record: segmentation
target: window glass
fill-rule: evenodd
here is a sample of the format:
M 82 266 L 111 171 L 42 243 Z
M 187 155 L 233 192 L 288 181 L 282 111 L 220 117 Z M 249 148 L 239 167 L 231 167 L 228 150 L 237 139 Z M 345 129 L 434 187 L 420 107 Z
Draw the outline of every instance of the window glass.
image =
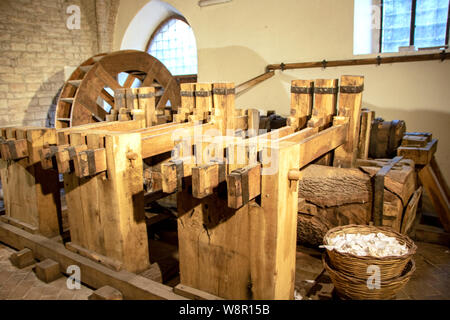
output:
M 198 70 L 197 59 L 197 51 L 195 38 L 192 29 L 188 24 L 181 20 L 174 18 L 166 23 L 157 31 L 150 44 L 148 52 L 162 62 L 169 70 L 174 75 L 180 75 L 197 74 Z

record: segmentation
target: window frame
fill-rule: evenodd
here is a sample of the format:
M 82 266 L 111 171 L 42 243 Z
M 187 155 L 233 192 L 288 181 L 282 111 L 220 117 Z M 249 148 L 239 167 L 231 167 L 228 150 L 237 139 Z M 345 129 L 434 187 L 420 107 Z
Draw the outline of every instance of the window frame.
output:
M 179 20 L 185 23 L 189 26 L 191 26 L 190 25 L 186 19 L 186 18 L 182 16 L 177 14 L 173 14 L 164 19 L 155 29 L 146 45 L 146 52 L 149 52 L 150 46 L 152 42 L 161 29 L 170 21 L 176 19 L 174 20 Z M 190 83 L 197 82 L 198 72 L 197 74 L 181 75 L 173 75 L 175 79 L 176 78 L 179 83 Z
M 410 34 L 409 45 L 413 47 L 415 40 L 415 30 L 416 14 L 417 0 L 412 0 L 411 7 L 411 13 Z M 380 22 L 379 45 L 379 53 L 387 53 L 382 51 L 383 47 L 382 48 L 383 42 L 383 22 L 384 4 L 384 0 L 380 0 L 380 7 L 381 11 L 380 18 Z M 445 42 L 442 47 L 448 48 L 449 42 L 449 36 L 450 16 L 450 2 L 448 10 L 446 29 Z

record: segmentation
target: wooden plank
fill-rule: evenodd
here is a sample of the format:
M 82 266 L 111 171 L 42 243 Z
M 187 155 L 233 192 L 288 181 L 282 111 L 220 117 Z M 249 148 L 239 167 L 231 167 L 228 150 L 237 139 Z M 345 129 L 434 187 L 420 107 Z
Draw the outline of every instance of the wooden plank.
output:
M 174 147 L 177 142 L 174 136 L 174 131 L 181 128 L 177 127 L 176 129 L 168 131 L 161 133 L 143 137 L 142 140 L 142 157 L 145 158 L 151 157 L 160 154 L 171 151 Z M 183 123 L 182 126 L 185 130 L 178 130 L 178 136 L 182 135 L 187 138 L 192 137 L 196 131 L 198 135 L 202 135 L 209 130 L 216 128 L 216 125 L 212 123 L 207 123 L 202 125 L 196 126 L 192 126 L 192 124 L 187 123 Z M 192 145 L 193 143 L 192 139 L 187 139 L 189 144 Z
M 364 76 L 342 76 L 340 81 L 341 91 L 339 95 L 339 99 L 338 116 L 349 117 L 349 127 L 345 145 L 335 150 L 334 161 L 333 165 L 339 167 L 354 167 L 357 156 L 358 139 L 360 128 L 360 116 L 362 100 L 362 91 L 357 93 L 342 93 L 342 87 L 357 88 L 363 88 L 364 82 Z
M 444 228 L 448 232 L 450 232 L 450 207 L 449 200 L 446 195 L 445 191 L 439 183 L 438 179 L 432 168 L 430 164 L 426 165 L 426 166 L 419 170 L 418 174 L 421 182 L 427 193 L 430 197 L 432 202 L 435 209 L 439 215 L 440 220 Z
M 416 213 L 421 195 L 422 195 L 422 187 L 418 187 L 420 188 L 416 190 L 408 203 L 403 216 L 401 227 L 401 233 L 404 234 L 408 234 L 409 232 L 412 228 L 416 217 Z
M 254 203 L 249 204 L 249 220 L 250 234 L 249 247 L 251 271 L 251 290 L 253 299 L 285 300 L 294 298 L 295 269 L 295 259 L 297 232 L 298 193 L 298 181 L 292 181 L 288 179 L 289 171 L 293 169 L 298 170 L 301 161 L 299 144 L 282 143 L 276 148 L 271 148 L 267 155 L 272 160 L 264 162 L 263 168 L 267 168 L 270 170 L 261 176 L 261 207 Z M 278 170 L 270 171 L 275 164 Z
M 180 284 L 178 284 L 174 289 L 174 293 L 178 294 L 192 300 L 224 300 L 224 299 L 197 289 L 193 288 Z

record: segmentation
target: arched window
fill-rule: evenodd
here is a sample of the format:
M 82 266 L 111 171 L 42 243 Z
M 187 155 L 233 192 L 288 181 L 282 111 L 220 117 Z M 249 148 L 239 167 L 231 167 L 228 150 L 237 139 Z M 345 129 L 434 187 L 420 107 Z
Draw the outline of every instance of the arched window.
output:
M 169 70 L 174 76 L 187 75 L 196 75 L 198 71 L 197 51 L 196 42 L 192 29 L 187 22 L 182 16 L 171 16 L 160 24 L 151 37 L 147 47 L 147 52 L 161 61 Z

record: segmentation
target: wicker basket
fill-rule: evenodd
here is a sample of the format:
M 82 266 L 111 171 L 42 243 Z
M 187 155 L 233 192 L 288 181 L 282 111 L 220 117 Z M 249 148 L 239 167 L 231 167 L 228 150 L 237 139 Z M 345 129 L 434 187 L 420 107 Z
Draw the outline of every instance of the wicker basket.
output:
M 330 276 L 339 297 L 343 299 L 362 300 L 379 300 L 394 299 L 397 293 L 409 280 L 415 269 L 415 262 L 411 258 L 400 276 L 394 279 L 387 281 L 380 281 L 380 288 L 369 290 L 367 283 L 367 279 L 359 279 L 338 271 L 330 266 L 330 261 L 327 255 L 323 254 L 322 258 L 323 264 Z
M 394 237 L 398 240 L 400 244 L 405 244 L 409 250 L 407 254 L 400 256 L 374 257 L 370 256 L 359 256 L 348 253 L 344 253 L 334 250 L 327 250 L 330 262 L 334 269 L 349 276 L 363 280 L 367 279 L 367 269 L 369 265 L 376 265 L 380 267 L 382 281 L 393 279 L 399 277 L 415 252 L 417 248 L 413 241 L 408 237 L 385 227 L 379 227 L 359 225 L 347 225 L 334 228 L 328 231 L 324 237 L 323 244 L 328 245 L 328 240 L 342 234 L 357 234 L 355 233 L 366 234 L 381 232 L 387 236 Z

